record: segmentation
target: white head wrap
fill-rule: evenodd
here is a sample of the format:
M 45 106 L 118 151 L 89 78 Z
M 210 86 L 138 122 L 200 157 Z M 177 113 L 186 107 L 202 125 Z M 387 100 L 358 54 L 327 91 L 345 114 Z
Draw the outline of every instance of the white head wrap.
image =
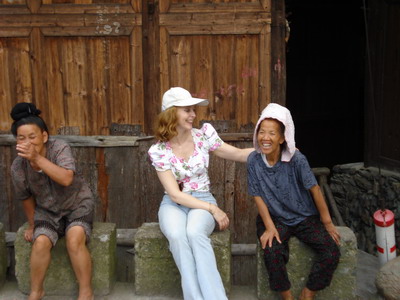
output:
M 284 137 L 286 142 L 286 147 L 282 151 L 281 160 L 286 162 L 290 161 L 294 154 L 296 149 L 295 145 L 294 132 L 294 123 L 290 111 L 286 108 L 278 104 L 274 103 L 270 103 L 262 112 L 260 117 L 255 128 L 253 139 L 254 148 L 255 148 L 257 152 L 261 152 L 257 139 L 257 132 L 260 125 L 262 121 L 268 118 L 276 119 L 282 123 L 285 127 Z

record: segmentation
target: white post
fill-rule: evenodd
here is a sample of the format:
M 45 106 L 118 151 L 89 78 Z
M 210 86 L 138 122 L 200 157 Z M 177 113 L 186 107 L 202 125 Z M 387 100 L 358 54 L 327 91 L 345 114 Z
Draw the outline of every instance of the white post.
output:
M 376 211 L 373 216 L 375 225 L 377 248 L 377 252 L 379 260 L 381 266 L 390 260 L 396 257 L 396 247 L 394 227 L 394 215 L 392 211 L 386 209 Z

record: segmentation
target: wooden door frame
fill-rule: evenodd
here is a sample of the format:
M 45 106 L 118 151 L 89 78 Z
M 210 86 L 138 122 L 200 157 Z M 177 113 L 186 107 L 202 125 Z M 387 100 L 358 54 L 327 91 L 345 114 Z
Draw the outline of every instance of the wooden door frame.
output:
M 389 11 L 393 5 L 400 5 L 400 0 L 385 0 L 383 1 L 375 0 L 369 2 L 368 38 L 369 38 L 367 62 L 366 61 L 367 68 L 365 84 L 365 140 L 364 157 L 365 165 L 397 171 L 400 171 L 400 161 L 393 158 L 384 156 L 382 146 L 382 141 L 389 138 L 382 126 L 382 122 L 388 112 L 384 111 L 385 107 L 385 93 L 389 92 L 385 89 L 385 78 L 387 71 L 385 70 L 386 50 L 386 40 L 394 37 L 388 36 L 388 24 L 387 20 Z

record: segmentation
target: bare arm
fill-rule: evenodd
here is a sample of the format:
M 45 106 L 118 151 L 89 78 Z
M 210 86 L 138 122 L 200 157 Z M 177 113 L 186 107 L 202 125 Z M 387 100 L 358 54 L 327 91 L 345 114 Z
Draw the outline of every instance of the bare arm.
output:
M 254 148 L 247 148 L 243 149 L 232 146 L 226 143 L 223 143 L 219 148 L 212 152 L 216 155 L 221 158 L 240 162 L 246 162 L 249 155 L 249 154 L 255 150 Z
M 23 207 L 24 212 L 27 218 L 29 226 L 27 230 L 25 231 L 24 236 L 25 240 L 31 242 L 33 237 L 34 222 L 34 218 L 35 206 L 36 206 L 35 201 L 33 198 L 34 197 L 30 197 L 25 200 L 22 201 Z
M 272 245 L 273 240 L 275 237 L 280 244 L 281 242 L 279 235 L 279 234 L 271 217 L 267 206 L 260 196 L 255 196 L 254 199 L 260 215 L 263 221 L 266 228 L 266 230 L 262 236 L 260 238 L 261 245 L 263 249 L 265 248 L 267 244 L 268 244 L 270 248 Z
M 37 152 L 32 144 L 28 142 L 28 143 L 17 144 L 16 148 L 18 152 L 18 155 L 29 160 L 33 165 L 40 169 L 54 181 L 63 186 L 68 186 L 72 184 L 74 173 L 72 170 L 68 170 L 57 165 L 48 160 L 47 158 L 41 155 Z
M 158 177 L 165 190 L 170 197 L 172 201 L 190 208 L 194 208 L 203 209 L 209 211 L 213 216 L 219 225 L 220 229 L 222 230 L 226 229 L 229 225 L 229 220 L 225 212 L 224 212 L 219 208 L 215 205 L 198 199 L 194 197 L 179 190 L 179 187 L 173 175 L 171 169 L 166 171 L 157 171 Z
M 313 198 L 317 209 L 320 215 L 321 221 L 324 225 L 326 229 L 331 236 L 338 245 L 340 244 L 340 237 L 339 233 L 333 223 L 325 200 L 323 196 L 319 185 L 314 185 L 310 190 L 311 194 Z

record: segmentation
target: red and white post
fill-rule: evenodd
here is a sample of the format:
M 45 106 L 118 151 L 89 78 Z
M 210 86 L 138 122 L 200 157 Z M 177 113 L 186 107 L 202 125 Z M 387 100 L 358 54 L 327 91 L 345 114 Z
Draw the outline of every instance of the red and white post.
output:
M 376 211 L 373 216 L 375 225 L 376 237 L 378 258 L 381 266 L 390 260 L 396 257 L 396 246 L 394 226 L 395 220 L 393 212 L 389 210 L 385 209 Z

